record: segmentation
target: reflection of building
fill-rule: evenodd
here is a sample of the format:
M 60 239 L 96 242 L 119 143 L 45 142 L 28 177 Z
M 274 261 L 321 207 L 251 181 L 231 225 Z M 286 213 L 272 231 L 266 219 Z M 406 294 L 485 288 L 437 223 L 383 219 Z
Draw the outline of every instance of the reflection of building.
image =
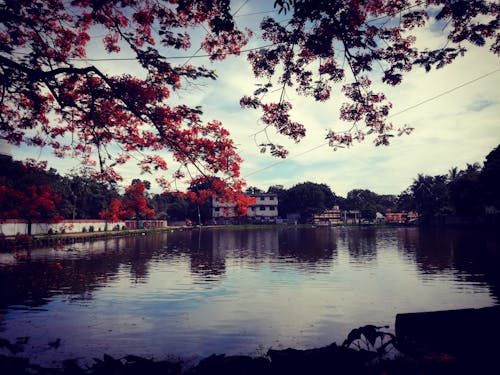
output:
M 342 223 L 342 217 L 341 212 L 338 206 L 334 206 L 332 209 L 323 211 L 322 213 L 313 215 L 313 224 L 320 226 L 337 225 Z
M 411 212 L 397 212 L 399 213 L 387 212 L 385 215 L 385 222 L 388 223 L 395 224 L 412 223 L 416 222 L 418 218 L 418 214 L 415 212 L 409 211 Z
M 278 215 L 278 198 L 276 194 L 263 194 L 252 194 L 251 197 L 255 198 L 255 204 L 249 206 L 244 220 L 253 223 L 276 223 Z M 235 212 L 234 207 L 231 203 L 222 203 L 216 200 L 212 200 L 212 217 L 218 224 L 227 223 L 231 223 L 236 221 L 237 215 Z

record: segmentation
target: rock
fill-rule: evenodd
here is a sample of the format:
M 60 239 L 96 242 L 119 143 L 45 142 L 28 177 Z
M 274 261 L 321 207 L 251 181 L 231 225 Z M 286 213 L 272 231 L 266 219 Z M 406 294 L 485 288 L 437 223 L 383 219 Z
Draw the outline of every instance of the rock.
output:
M 296 374 L 361 374 L 366 372 L 365 363 L 376 355 L 376 353 L 363 351 L 360 351 L 338 346 L 334 343 L 331 345 L 319 348 L 304 350 L 290 349 L 280 350 L 269 350 L 267 354 L 271 360 L 271 370 L 272 374 L 285 374 L 289 375 Z
M 262 358 L 253 358 L 249 356 L 226 356 L 223 354 L 219 355 L 212 355 L 200 361 L 197 366 L 190 370 L 187 374 L 192 375 L 206 375 L 210 374 L 225 375 L 249 375 L 254 374 L 265 375 L 269 374 L 270 366 L 269 360 Z

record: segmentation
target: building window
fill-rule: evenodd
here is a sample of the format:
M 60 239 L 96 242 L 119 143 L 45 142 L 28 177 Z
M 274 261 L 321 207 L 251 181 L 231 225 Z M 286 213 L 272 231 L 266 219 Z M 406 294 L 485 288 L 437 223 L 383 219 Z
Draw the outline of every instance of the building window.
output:
M 275 210 L 275 206 L 271 206 L 269 207 L 271 211 L 274 211 Z
M 260 211 L 264 211 L 265 210 L 265 206 L 260 206 L 259 209 Z
M 217 206 L 215 209 L 215 212 L 219 212 L 219 208 Z
M 261 196 L 260 195 L 259 200 L 264 201 L 265 199 L 265 197 Z
M 270 200 L 274 200 L 275 197 L 274 196 L 270 196 L 269 198 Z

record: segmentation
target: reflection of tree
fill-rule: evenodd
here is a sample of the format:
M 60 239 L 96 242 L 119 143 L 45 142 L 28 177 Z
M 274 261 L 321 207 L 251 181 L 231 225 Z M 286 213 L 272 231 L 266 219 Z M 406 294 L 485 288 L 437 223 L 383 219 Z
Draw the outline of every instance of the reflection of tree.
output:
M 410 236 L 408 232 L 400 232 L 402 247 L 405 251 L 412 251 L 417 265 L 422 272 L 427 274 L 440 273 L 446 270 L 452 270 L 456 278 L 465 282 L 485 282 L 489 284 L 496 299 L 500 302 L 500 258 L 498 233 L 492 228 L 469 228 L 461 227 L 460 229 L 454 228 L 420 228 Z
M 137 237 L 130 237 L 133 241 L 130 247 L 129 258 L 131 275 L 135 283 L 146 282 L 149 272 L 150 260 L 162 247 L 166 245 L 167 238 L 166 233 L 160 235 Z
M 337 239 L 335 231 L 330 228 L 325 228 L 307 229 L 304 228 L 300 229 L 290 229 L 279 232 L 279 252 L 280 256 L 290 258 L 300 262 L 314 263 L 324 261 L 330 261 L 337 255 Z
M 5 265 L 0 267 L 0 307 L 6 307 L 12 305 L 41 306 L 52 296 L 58 294 L 74 295 L 80 298 L 91 298 L 91 292 L 106 284 L 116 276 L 121 265 L 125 264 L 130 265 L 130 270 L 134 280 L 141 280 L 147 277 L 150 260 L 166 242 L 166 234 L 163 235 L 142 237 L 131 237 L 94 242 L 80 245 L 88 249 L 82 251 L 82 256 L 76 257 L 77 253 L 73 251 L 69 252 L 62 248 L 56 259 L 36 258 L 36 250 L 32 252 L 32 258 L 27 257 L 12 265 Z M 96 249 L 102 250 L 97 253 Z
M 201 230 L 191 230 L 191 244 L 190 248 L 191 268 L 192 273 L 203 277 L 214 276 L 220 276 L 225 274 L 226 266 L 225 262 L 226 254 L 223 249 L 213 246 L 212 235 L 213 237 L 213 232 L 209 232 Z
M 350 228 L 350 231 L 343 231 L 341 236 L 344 242 L 347 242 L 348 249 L 350 258 L 357 263 L 367 263 L 373 261 L 377 258 L 377 249 L 376 245 L 377 239 L 377 231 L 373 228 Z
M 0 277 L 0 306 L 18 305 L 39 306 L 44 304 L 49 297 L 56 294 L 78 295 L 84 298 L 101 284 L 105 283 L 117 273 L 120 262 L 116 260 L 116 255 L 102 253 L 89 258 L 71 259 L 62 259 L 58 261 L 44 261 L 26 260 L 14 265 L 5 266 L 1 268 Z
M 398 249 L 404 249 L 406 254 L 413 258 L 416 251 L 416 245 L 418 242 L 419 228 L 415 227 L 405 227 L 403 228 L 397 228 Z

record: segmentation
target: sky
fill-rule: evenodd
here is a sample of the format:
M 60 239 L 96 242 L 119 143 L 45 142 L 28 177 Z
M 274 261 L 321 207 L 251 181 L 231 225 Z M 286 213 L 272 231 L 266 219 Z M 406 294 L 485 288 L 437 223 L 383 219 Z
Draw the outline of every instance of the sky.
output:
M 409 186 L 419 173 L 431 175 L 446 174 L 451 167 L 465 168 L 467 163 L 483 162 L 487 154 L 500 143 L 500 59 L 489 51 L 487 47 L 480 48 L 467 45 L 468 54 L 442 69 L 426 72 L 418 67 L 408 74 L 400 85 L 393 87 L 382 84 L 376 71 L 371 77 L 376 89 L 384 92 L 393 106 L 390 119 L 396 129 L 405 124 L 415 129 L 412 134 L 393 138 L 391 145 L 375 147 L 370 138 L 349 148 L 333 150 L 324 139 L 328 130 L 341 131 L 347 128 L 339 119 L 339 108 L 344 99 L 343 95 L 333 95 L 329 101 L 318 103 L 311 98 L 296 95 L 293 89 L 286 91 L 293 108 L 292 112 L 293 120 L 301 122 L 307 127 L 307 137 L 297 144 L 277 134 L 269 133 L 271 140 L 287 147 L 291 154 L 284 161 L 262 153 L 257 144 L 265 141 L 259 122 L 259 111 L 241 108 L 238 101 L 242 96 L 251 94 L 259 81 L 254 78 L 245 54 L 228 57 L 225 61 L 212 63 L 199 52 L 190 60 L 181 58 L 172 60 L 173 63 L 203 65 L 218 72 L 217 81 L 205 81 L 176 93 L 175 101 L 203 107 L 205 121 L 219 119 L 230 132 L 244 161 L 240 167 L 248 185 L 266 190 L 269 186 L 278 184 L 288 188 L 305 181 L 327 184 L 337 195 L 346 196 L 351 189 L 369 189 L 379 194 L 399 194 Z M 277 14 L 272 7 L 273 1 L 235 0 L 232 5 L 237 23 L 243 27 L 249 26 L 255 33 L 246 49 L 269 44 L 259 38 L 257 26 L 263 16 L 272 15 L 278 20 L 286 20 L 286 16 Z M 11 153 L 15 159 L 32 158 L 46 160 L 63 174 L 79 164 L 77 160 L 53 158 L 49 149 L 8 148 L 0 143 L 0 149 Z M 430 48 L 443 46 L 445 29 L 437 24 L 423 30 L 416 31 L 417 45 Z M 134 61 L 92 62 L 106 72 L 117 74 L 121 73 L 142 74 Z M 93 29 L 94 37 L 88 49 L 88 58 L 107 57 L 101 46 L 102 32 Z M 125 178 L 124 186 L 133 178 L 155 179 L 147 175 L 138 176 L 136 168 L 125 167 L 121 171 Z M 191 56 L 197 51 L 197 46 L 188 51 L 163 50 L 166 56 Z M 199 39 L 198 30 L 192 30 L 193 46 Z M 132 56 L 131 52 L 124 48 L 118 57 Z

